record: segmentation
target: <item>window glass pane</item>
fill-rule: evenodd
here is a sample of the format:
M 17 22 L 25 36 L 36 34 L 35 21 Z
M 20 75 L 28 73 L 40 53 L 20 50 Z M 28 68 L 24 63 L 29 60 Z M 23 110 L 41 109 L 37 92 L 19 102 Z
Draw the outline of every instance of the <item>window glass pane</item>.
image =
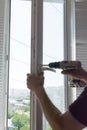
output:
M 64 28 L 63 24 L 64 12 L 64 3 L 63 1 L 59 3 L 57 2 L 44 2 L 43 7 L 43 64 L 49 64 L 51 62 L 56 62 L 64 60 Z M 62 74 L 61 73 L 61 69 L 57 69 L 56 72 L 56 73 L 48 71 L 45 72 L 45 88 L 49 97 L 54 104 L 63 112 L 65 111 L 64 96 L 64 78 Z M 51 130 L 51 129 L 45 120 L 44 121 L 44 130 Z
M 26 75 L 29 71 L 30 73 L 30 55 L 31 33 L 31 1 L 13 0 L 11 0 L 11 21 L 10 40 L 10 58 L 9 77 L 9 92 L 8 111 L 8 129 L 11 130 L 21 130 L 25 129 L 26 130 L 30 130 L 30 93 L 28 89 L 27 91 L 26 80 Z

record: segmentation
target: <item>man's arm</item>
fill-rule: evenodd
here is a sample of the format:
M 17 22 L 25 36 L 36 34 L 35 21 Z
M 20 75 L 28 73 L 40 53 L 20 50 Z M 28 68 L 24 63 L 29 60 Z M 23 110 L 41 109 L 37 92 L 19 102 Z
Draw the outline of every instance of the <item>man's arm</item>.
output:
M 48 97 L 45 91 L 43 86 L 44 84 L 44 80 L 43 73 L 40 73 L 40 74 L 36 76 L 34 75 L 28 75 L 27 80 L 27 85 L 30 90 L 31 88 L 31 91 L 33 91 L 37 97 L 38 100 L 45 115 L 47 119 L 53 130 L 80 130 L 85 127 L 83 126 L 85 125 L 80 124 L 79 122 L 74 119 L 68 111 L 66 113 L 62 114 L 53 104 Z
M 43 86 L 44 84 L 44 80 L 43 73 L 38 74 L 37 76 L 33 75 L 27 75 L 27 86 L 33 93 L 34 91 L 35 96 L 36 95 L 42 109 L 45 115 L 53 130 L 62 130 L 61 126 L 62 127 L 61 117 L 61 113 L 52 103 L 48 97 L 45 91 Z

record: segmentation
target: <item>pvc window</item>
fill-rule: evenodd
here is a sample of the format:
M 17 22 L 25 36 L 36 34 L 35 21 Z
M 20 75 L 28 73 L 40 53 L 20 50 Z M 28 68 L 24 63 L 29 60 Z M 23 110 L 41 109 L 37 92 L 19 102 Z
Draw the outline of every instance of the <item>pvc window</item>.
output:
M 9 103 L 12 103 L 11 107 L 13 107 L 15 103 L 18 110 L 14 110 L 17 114 L 16 113 L 16 118 L 18 113 L 23 114 L 26 112 L 22 111 L 21 110 L 26 102 L 27 98 L 30 99 L 30 106 L 31 108 L 28 114 L 28 122 L 29 126 L 21 126 L 26 129 L 35 130 L 46 130 L 51 129 L 45 118 L 44 118 L 37 100 L 35 96 L 32 92 L 30 93 L 27 89 L 26 96 L 27 94 L 26 100 L 22 97 L 17 98 L 18 94 L 18 92 L 21 93 L 20 95 L 23 95 L 22 90 L 26 88 L 26 73 L 28 72 L 32 72 L 36 74 L 41 64 L 49 63 L 50 62 L 56 60 L 66 60 L 75 59 L 75 51 L 74 53 L 75 47 L 75 36 L 74 38 L 75 33 L 74 26 L 75 28 L 74 17 L 74 0 L 70 1 L 70 0 L 49 1 L 34 0 L 30 1 L 11 0 L 11 14 L 10 33 L 9 32 L 9 19 L 6 19 L 7 16 L 9 18 L 10 1 L 8 1 L 8 5 L 5 0 L 3 0 L 2 5 L 4 5 L 0 7 L 2 14 L 0 12 L 0 31 L 0 35 L 1 39 L 0 44 L 2 52 L 0 50 L 1 56 L 0 61 L 2 66 L 1 67 L 1 73 L 0 73 L 2 78 L 0 80 L 0 98 L 0 103 L 4 102 L 3 103 L 2 108 L 1 106 L 0 110 L 3 115 L 3 119 L 1 114 L 0 116 L 0 129 L 4 130 L 4 126 L 7 130 L 7 125 L 8 127 L 10 123 L 11 128 L 8 129 L 18 129 L 18 126 L 12 124 L 12 123 L 8 118 L 9 113 L 8 114 L 7 110 L 9 111 L 10 107 L 9 108 Z M 68 105 L 72 102 L 75 97 L 74 91 L 70 88 L 66 86 L 68 86 L 67 81 L 67 77 L 63 77 L 59 74 L 60 70 L 57 71 L 58 77 L 61 77 L 62 90 L 63 94 L 62 99 L 61 97 L 60 99 L 61 95 L 55 94 L 55 90 L 54 91 L 55 97 L 53 99 L 58 98 L 63 101 L 62 107 L 60 102 L 52 102 L 58 105 L 58 108 L 60 103 L 60 110 L 61 108 L 63 112 L 64 111 L 66 110 Z M 54 89 L 58 89 L 59 84 L 57 80 L 56 81 L 54 80 L 57 79 L 57 75 L 51 72 L 45 72 L 46 81 L 45 84 L 46 91 L 51 87 L 50 91 Z M 17 100 L 10 100 L 10 96 L 14 98 L 15 90 L 13 89 L 11 91 L 10 86 L 12 88 L 17 88 L 16 95 Z M 55 49 L 59 47 L 59 41 L 61 44 L 62 48 L 60 52 L 60 53 Z M 9 46 L 10 48 L 10 57 L 11 58 L 6 61 L 7 55 L 8 53 L 9 55 Z M 49 86 L 49 76 L 52 82 L 51 85 L 53 86 Z M 9 84 L 8 81 L 8 71 L 9 70 Z M 9 33 L 10 35 L 10 47 L 9 44 Z M 60 33 L 63 35 L 59 38 L 58 38 Z M 50 92 L 49 97 L 51 97 L 51 93 Z M 59 30 L 59 25 L 61 27 Z M 14 111 L 12 110 L 11 110 L 12 113 Z M 12 6 L 13 4 L 14 6 L 13 8 Z M 6 11 L 4 14 L 4 10 Z M 57 23 L 59 23 L 58 27 Z M 8 32 L 4 32 L 4 31 L 4 30 Z M 59 54 L 61 54 L 60 56 L 59 58 Z M 9 69 L 8 69 L 8 65 L 9 65 Z M 8 88 L 9 86 L 9 90 L 8 92 Z M 7 102 L 8 100 L 8 104 L 7 106 Z M 55 84 L 54 81 L 57 83 Z M 7 95 L 8 93 L 9 92 L 9 95 Z M 60 21 L 58 19 L 59 17 Z M 71 17 L 72 14 L 72 19 Z M 6 25 L 7 22 L 7 27 Z M 5 39 L 2 38 L 4 37 Z M 56 40 L 55 42 L 53 41 Z M 12 93 L 11 95 L 10 92 Z M 9 115 L 12 116 L 14 115 Z

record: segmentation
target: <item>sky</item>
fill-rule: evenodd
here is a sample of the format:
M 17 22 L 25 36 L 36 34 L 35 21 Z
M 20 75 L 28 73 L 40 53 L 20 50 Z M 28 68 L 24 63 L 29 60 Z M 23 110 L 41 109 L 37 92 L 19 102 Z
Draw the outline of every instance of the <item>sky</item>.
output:
M 26 89 L 26 74 L 30 72 L 30 57 L 31 49 L 30 51 L 31 43 L 31 3 L 30 1 L 12 0 L 11 4 L 11 25 L 10 44 L 10 60 L 9 79 L 9 84 L 10 88 L 22 89 Z M 63 60 L 64 56 L 64 50 L 63 43 L 64 45 L 63 32 L 63 8 L 62 4 L 55 3 L 55 4 L 51 2 L 51 3 L 44 2 L 43 7 L 43 62 L 44 64 L 48 64 L 50 62 L 60 61 Z M 63 81 L 63 75 L 61 74 L 61 70 L 56 70 L 56 73 L 50 72 L 49 71 L 45 72 L 45 86 L 63 86 L 64 79 Z

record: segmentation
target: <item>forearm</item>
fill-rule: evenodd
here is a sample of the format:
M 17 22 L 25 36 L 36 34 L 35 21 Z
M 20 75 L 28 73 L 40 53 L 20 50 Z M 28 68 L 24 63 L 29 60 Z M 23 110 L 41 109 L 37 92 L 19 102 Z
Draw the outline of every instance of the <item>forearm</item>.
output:
M 62 128 L 61 114 L 61 112 L 54 106 L 48 97 L 43 87 L 42 89 L 38 89 L 40 90 L 36 92 L 36 95 L 40 103 L 42 109 L 45 115 L 53 130 L 62 130 L 61 126 Z

